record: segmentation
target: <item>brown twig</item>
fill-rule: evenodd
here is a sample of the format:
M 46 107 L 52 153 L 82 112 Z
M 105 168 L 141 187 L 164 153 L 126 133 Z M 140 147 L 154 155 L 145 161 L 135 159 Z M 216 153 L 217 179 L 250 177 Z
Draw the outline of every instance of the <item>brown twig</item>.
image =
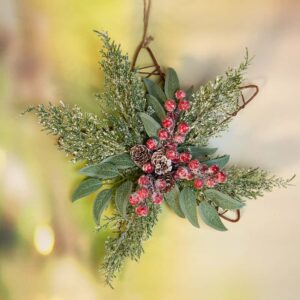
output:
M 148 30 L 149 20 L 151 5 L 151 0 L 144 0 L 144 13 L 143 24 L 144 22 L 142 39 L 141 41 L 138 45 L 133 56 L 132 65 L 132 70 L 135 70 L 141 74 L 143 74 L 147 76 L 145 77 L 149 77 L 153 75 L 158 75 L 163 82 L 164 80 L 165 75 L 163 72 L 154 55 L 154 54 L 149 45 L 153 39 L 153 37 L 147 34 Z M 140 68 L 136 68 L 136 64 L 139 56 L 141 52 L 142 49 L 146 50 L 150 57 L 153 63 L 153 65 L 145 67 Z M 149 72 L 145 71 L 141 72 L 138 70 L 147 69 L 149 68 L 154 68 L 153 72 Z
M 239 221 L 240 219 L 240 210 L 236 210 L 235 212 L 236 214 L 236 218 L 234 219 L 230 218 L 225 215 L 228 211 L 229 210 L 226 210 L 222 212 L 223 213 L 218 212 L 218 215 L 222 218 L 230 222 L 233 222 L 234 223 Z M 218 207 L 217 210 L 218 211 Z
M 224 123 L 230 119 L 231 118 L 235 116 L 251 102 L 257 95 L 259 91 L 259 87 L 257 85 L 253 84 L 251 84 L 244 86 L 240 87 L 241 92 L 242 104 L 240 105 L 239 103 L 240 99 L 237 100 L 237 106 L 238 106 L 237 110 L 232 113 L 228 113 L 228 117 L 219 124 L 220 125 Z M 246 101 L 242 91 L 247 89 L 255 89 L 254 93 L 251 96 L 248 100 L 247 99 Z

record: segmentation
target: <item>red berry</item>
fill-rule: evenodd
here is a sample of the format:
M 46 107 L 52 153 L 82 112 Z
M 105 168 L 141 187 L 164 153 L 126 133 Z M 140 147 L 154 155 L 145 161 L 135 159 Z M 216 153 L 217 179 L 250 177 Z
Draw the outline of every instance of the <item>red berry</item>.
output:
M 208 170 L 208 166 L 204 164 L 200 166 L 200 170 L 202 174 L 203 172 L 203 174 L 207 172 Z
M 190 129 L 188 124 L 186 122 L 182 122 L 178 124 L 178 130 L 179 134 L 186 134 L 189 130 Z
M 176 172 L 176 176 L 177 175 L 179 179 L 185 179 L 188 174 L 188 173 L 187 169 L 183 167 L 179 167 Z
M 155 150 L 157 149 L 158 141 L 156 139 L 152 138 L 151 138 L 147 140 L 146 143 L 146 147 L 150 150 Z
M 194 159 L 195 160 L 191 160 L 188 165 L 188 166 L 192 171 L 196 171 L 198 170 L 200 166 L 200 162 L 198 160 Z
M 182 90 L 177 90 L 175 94 L 176 99 L 178 100 L 186 97 L 186 93 Z
M 185 136 L 178 134 L 177 133 L 174 137 L 174 141 L 179 144 L 182 144 L 185 140 Z
M 180 161 L 186 163 L 188 163 L 191 159 L 192 157 L 190 152 L 186 151 L 181 153 L 180 154 Z
M 191 180 L 194 179 L 194 174 L 192 172 L 188 172 L 187 177 L 186 176 L 187 180 Z
M 129 199 L 129 203 L 133 206 L 137 205 L 139 204 L 141 200 L 138 196 L 138 195 L 134 193 L 135 194 L 131 194 Z
M 154 167 L 151 163 L 147 163 L 143 165 L 142 170 L 146 173 L 152 173 L 154 171 Z
M 165 146 L 169 149 L 172 150 L 176 150 L 177 149 L 177 145 L 174 143 L 169 143 Z
M 209 172 L 210 173 L 215 174 L 219 171 L 219 167 L 218 166 L 214 164 L 215 165 L 210 166 L 208 170 Z
M 166 188 L 167 184 L 167 182 L 163 179 L 160 178 L 155 181 L 155 186 L 158 190 L 162 191 Z
M 143 205 L 136 207 L 135 211 L 138 216 L 143 216 L 143 217 L 147 216 L 149 211 L 147 206 L 146 205 Z
M 167 149 L 169 150 L 166 150 L 166 157 L 171 160 L 178 159 L 179 157 L 179 155 L 177 151 L 171 149 Z
M 167 99 L 165 102 L 164 106 L 165 108 L 168 112 L 172 112 L 174 111 L 176 107 L 176 103 L 175 100 L 171 99 Z
M 177 156 L 171 161 L 174 163 L 179 163 L 180 159 L 179 157 L 179 153 L 177 153 Z
M 169 135 L 168 131 L 164 129 L 160 129 L 158 132 L 158 136 L 160 140 L 164 140 L 168 139 Z
M 190 108 L 190 102 L 188 100 L 182 99 L 179 101 L 178 108 L 179 110 L 184 111 L 188 111 Z
M 215 186 L 216 185 L 216 181 L 213 179 L 208 179 L 206 182 L 206 186 L 211 188 Z
M 144 175 L 140 176 L 138 180 L 138 184 L 141 186 L 146 186 L 150 184 L 150 178 L 148 176 Z
M 152 200 L 154 204 L 158 204 L 158 205 L 162 203 L 163 199 L 163 195 L 159 193 L 153 193 L 152 198 Z
M 227 175 L 223 172 L 219 172 L 216 177 L 218 183 L 224 183 L 227 179 Z
M 169 128 L 173 125 L 173 121 L 170 117 L 166 117 L 162 122 L 162 126 L 165 128 Z
M 137 189 L 136 193 L 140 199 L 141 198 L 143 200 L 147 198 L 148 196 L 149 198 L 150 193 L 148 189 L 144 188 L 142 188 L 138 190 Z
M 201 189 L 203 187 L 204 183 L 202 179 L 198 178 L 197 177 L 194 181 L 194 187 L 197 189 Z

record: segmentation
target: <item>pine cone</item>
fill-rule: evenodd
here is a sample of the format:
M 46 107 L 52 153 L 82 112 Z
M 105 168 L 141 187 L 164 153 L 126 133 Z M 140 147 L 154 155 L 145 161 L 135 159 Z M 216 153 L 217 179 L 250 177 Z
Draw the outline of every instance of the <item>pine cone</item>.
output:
M 136 146 L 132 147 L 130 151 L 131 157 L 134 162 L 138 167 L 142 168 L 142 166 L 150 160 L 151 156 L 146 146 L 144 145 L 134 145 Z
M 165 155 L 164 151 L 161 149 L 152 154 L 151 161 L 155 168 L 155 173 L 159 175 L 163 175 L 169 173 L 172 169 L 172 161 L 168 159 Z
M 174 186 L 175 184 L 175 180 L 172 175 L 173 174 L 169 173 L 165 175 L 164 178 L 167 184 L 165 189 L 162 192 L 166 193 L 170 191 Z

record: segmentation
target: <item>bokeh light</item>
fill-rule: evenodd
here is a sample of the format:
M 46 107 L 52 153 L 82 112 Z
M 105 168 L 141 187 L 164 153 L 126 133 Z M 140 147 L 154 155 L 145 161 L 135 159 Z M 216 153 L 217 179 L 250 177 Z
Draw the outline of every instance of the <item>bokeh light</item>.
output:
M 53 251 L 55 243 L 55 237 L 53 229 L 48 225 L 39 225 L 35 228 L 34 235 L 34 244 L 36 251 L 42 255 L 48 255 Z

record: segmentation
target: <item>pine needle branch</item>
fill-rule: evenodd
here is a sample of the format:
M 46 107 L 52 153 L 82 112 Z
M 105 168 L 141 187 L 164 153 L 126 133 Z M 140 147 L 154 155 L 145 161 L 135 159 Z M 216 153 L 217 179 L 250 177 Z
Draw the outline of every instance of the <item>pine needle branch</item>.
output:
M 114 124 L 113 130 L 121 134 L 124 142 L 130 147 L 138 143 L 141 143 L 143 139 L 142 133 L 143 131 L 143 127 L 140 119 L 137 113 L 145 111 L 146 103 L 144 86 L 141 80 L 134 71 L 131 70 L 131 66 L 127 55 L 123 55 L 120 49 L 120 46 L 111 40 L 107 34 L 107 33 L 96 32 L 103 41 L 103 49 L 100 51 L 102 59 L 100 63 L 105 75 L 105 85 L 104 92 L 98 96 L 99 104 L 105 113 L 106 118 L 112 121 Z
M 199 88 L 192 96 L 192 105 L 190 110 L 184 115 L 183 119 L 189 123 L 191 128 L 187 142 L 191 144 L 206 145 L 210 137 L 218 136 L 220 132 L 227 129 L 228 125 L 232 118 L 231 114 L 239 109 L 239 99 L 241 95 L 240 87 L 244 79 L 244 72 L 248 67 L 251 60 L 248 55 L 248 50 L 246 53 L 244 60 L 237 69 L 229 68 L 224 76 L 218 76 L 213 82 L 211 81 Z
M 241 201 L 245 198 L 250 199 L 255 199 L 259 197 L 263 196 L 264 192 L 271 192 L 275 187 L 283 188 L 287 188 L 295 176 L 293 176 L 289 179 L 285 179 L 271 175 L 266 171 L 259 168 L 241 168 L 234 166 L 227 169 L 226 172 L 228 176 L 228 179 L 226 183 L 217 186 L 217 189 Z
M 58 137 L 57 142 L 58 148 L 71 156 L 74 162 L 81 160 L 91 163 L 99 162 L 106 157 L 112 155 L 125 152 L 125 148 L 122 144 L 118 137 L 103 120 L 101 120 L 95 115 L 91 113 L 82 112 L 78 106 L 71 107 L 62 103 L 56 106 L 50 103 L 46 106 L 42 104 L 35 107 L 31 107 L 26 111 L 34 111 L 36 114 L 40 123 L 45 131 Z
M 115 215 L 107 220 L 112 225 L 112 229 L 117 229 L 118 232 L 116 237 L 110 237 L 106 242 L 106 253 L 101 270 L 104 274 L 106 284 L 112 286 L 112 282 L 122 267 L 127 257 L 137 262 L 144 251 L 143 246 L 143 242 L 149 238 L 152 234 L 153 228 L 158 220 L 158 216 L 161 211 L 160 206 L 152 204 L 149 200 L 149 215 L 146 217 L 137 217 L 132 206 L 128 207 L 128 216 L 126 220 L 121 215 Z

